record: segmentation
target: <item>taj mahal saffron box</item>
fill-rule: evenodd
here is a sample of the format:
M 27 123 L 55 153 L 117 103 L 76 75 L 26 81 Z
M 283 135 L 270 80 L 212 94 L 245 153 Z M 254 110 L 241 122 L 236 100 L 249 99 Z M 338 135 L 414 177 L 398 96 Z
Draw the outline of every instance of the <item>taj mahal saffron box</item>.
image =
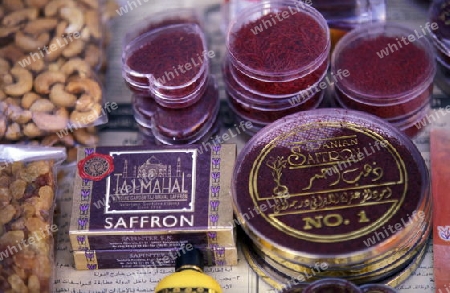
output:
M 78 160 L 74 186 L 73 203 L 69 234 L 73 250 L 109 250 L 178 248 L 189 240 L 193 245 L 235 247 L 233 213 L 230 191 L 231 178 L 236 154 L 236 146 L 231 144 L 207 145 L 171 146 L 147 146 L 79 148 L 78 153 Z

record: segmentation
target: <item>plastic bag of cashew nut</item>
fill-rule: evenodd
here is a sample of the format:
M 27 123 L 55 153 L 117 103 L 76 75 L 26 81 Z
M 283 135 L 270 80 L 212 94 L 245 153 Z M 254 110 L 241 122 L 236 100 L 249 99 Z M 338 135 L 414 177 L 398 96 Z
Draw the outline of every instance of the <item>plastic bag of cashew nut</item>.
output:
M 108 109 L 103 108 L 103 89 L 96 72 L 101 67 L 104 24 L 101 17 L 103 0 L 0 0 L 0 140 L 15 141 L 40 137 L 48 135 L 69 132 L 82 128 L 106 123 Z
M 51 293 L 54 279 L 54 241 L 53 234 L 59 229 L 53 222 L 53 211 L 55 203 L 56 177 L 56 168 L 66 157 L 64 148 L 36 147 L 12 145 L 0 145 L 0 292 L 17 293 Z

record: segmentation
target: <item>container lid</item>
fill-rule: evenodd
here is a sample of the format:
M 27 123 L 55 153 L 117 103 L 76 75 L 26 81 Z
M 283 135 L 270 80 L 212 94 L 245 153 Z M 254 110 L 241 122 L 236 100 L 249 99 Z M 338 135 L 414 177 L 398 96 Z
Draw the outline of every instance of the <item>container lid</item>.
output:
M 363 25 L 344 36 L 338 43 L 332 55 L 331 70 L 335 75 L 341 70 L 349 71 L 349 76 L 337 80 L 335 86 L 354 100 L 383 105 L 402 103 L 414 98 L 419 94 L 426 91 L 433 80 L 436 70 L 433 49 L 423 32 L 418 32 L 397 23 L 377 23 Z
M 136 38 L 125 47 L 122 54 L 123 76 L 127 82 L 136 87 L 144 89 L 149 89 L 153 94 L 168 91 L 176 91 L 187 87 L 200 80 L 201 76 L 207 74 L 208 63 L 205 38 L 203 33 L 197 24 L 177 24 L 152 30 Z
M 268 78 L 281 80 L 290 80 L 304 76 L 315 70 L 327 60 L 331 45 L 327 22 L 317 10 L 301 1 L 287 0 L 270 0 L 261 2 L 243 9 L 236 17 L 229 27 L 226 43 L 231 62 L 243 72 L 251 77 L 264 79 Z
M 244 229 L 252 239 L 283 258 L 306 264 L 313 264 L 318 259 L 334 264 L 355 264 L 385 253 L 399 245 L 407 232 L 411 222 L 423 220 L 426 203 L 430 200 L 428 171 L 420 153 L 410 139 L 393 126 L 377 117 L 362 112 L 339 109 L 318 109 L 289 115 L 264 128 L 248 142 L 238 157 L 233 176 L 232 193 L 235 212 Z M 397 230 L 388 230 L 397 225 Z M 383 233 L 384 239 L 376 233 Z

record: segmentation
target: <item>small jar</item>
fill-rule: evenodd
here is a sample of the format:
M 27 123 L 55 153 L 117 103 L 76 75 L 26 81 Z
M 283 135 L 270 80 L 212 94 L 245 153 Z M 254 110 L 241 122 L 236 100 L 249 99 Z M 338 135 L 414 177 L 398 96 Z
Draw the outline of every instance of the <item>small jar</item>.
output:
M 325 19 L 316 9 L 300 1 L 286 0 L 274 0 L 261 2 L 243 9 L 230 25 L 226 42 L 227 51 L 229 55 L 230 64 L 233 68 L 237 79 L 247 88 L 258 94 L 281 95 L 292 95 L 307 88 L 319 80 L 327 70 L 328 64 L 328 55 L 331 47 L 328 27 Z
M 198 101 L 205 91 L 207 79 L 209 72 L 205 37 L 199 26 L 195 24 L 177 24 L 152 30 L 132 40 L 125 48 L 122 55 L 123 75 L 126 83 L 134 93 L 145 95 L 152 95 L 157 103 L 163 106 L 174 108 L 188 107 Z
M 331 293 L 329 292 L 336 293 L 361 293 L 361 290 L 356 285 L 349 281 L 343 279 L 335 278 L 327 278 L 315 281 L 310 284 L 304 288 L 303 293 Z
M 389 286 L 381 284 L 365 284 L 367 285 L 360 286 L 362 293 L 397 293 L 399 292 L 395 289 Z
M 395 120 L 403 122 L 401 117 L 405 117 L 405 121 L 412 115 L 429 104 L 433 89 L 433 81 L 436 71 L 432 46 L 423 34 L 419 34 L 411 29 L 395 23 L 381 23 L 364 25 L 354 30 L 341 39 L 332 55 L 331 68 L 332 74 L 336 75 L 346 69 L 350 74 L 345 78 L 337 79 L 335 85 L 335 96 L 337 103 L 346 108 L 364 111 L 378 116 L 387 120 Z

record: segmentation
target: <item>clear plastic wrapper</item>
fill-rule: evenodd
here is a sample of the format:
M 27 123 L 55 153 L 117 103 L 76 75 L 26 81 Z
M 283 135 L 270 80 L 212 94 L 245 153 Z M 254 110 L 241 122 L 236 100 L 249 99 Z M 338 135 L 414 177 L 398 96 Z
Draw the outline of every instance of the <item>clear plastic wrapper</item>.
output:
M 107 119 L 102 108 L 103 90 L 95 71 L 100 67 L 102 58 L 103 24 L 101 20 L 101 0 L 86 0 L 80 1 L 64 0 L 39 1 L 3 1 L 0 14 L 0 140 L 15 141 L 27 138 L 39 137 L 73 127 L 84 127 L 106 123 Z
M 63 148 L 53 148 L 38 146 L 0 145 L 0 274 L 0 292 L 9 292 L 16 293 L 31 292 L 42 293 L 53 292 L 52 288 L 54 272 L 54 242 L 53 235 L 59 228 L 53 224 L 53 213 L 55 201 L 56 179 L 56 167 L 65 159 L 66 155 Z

